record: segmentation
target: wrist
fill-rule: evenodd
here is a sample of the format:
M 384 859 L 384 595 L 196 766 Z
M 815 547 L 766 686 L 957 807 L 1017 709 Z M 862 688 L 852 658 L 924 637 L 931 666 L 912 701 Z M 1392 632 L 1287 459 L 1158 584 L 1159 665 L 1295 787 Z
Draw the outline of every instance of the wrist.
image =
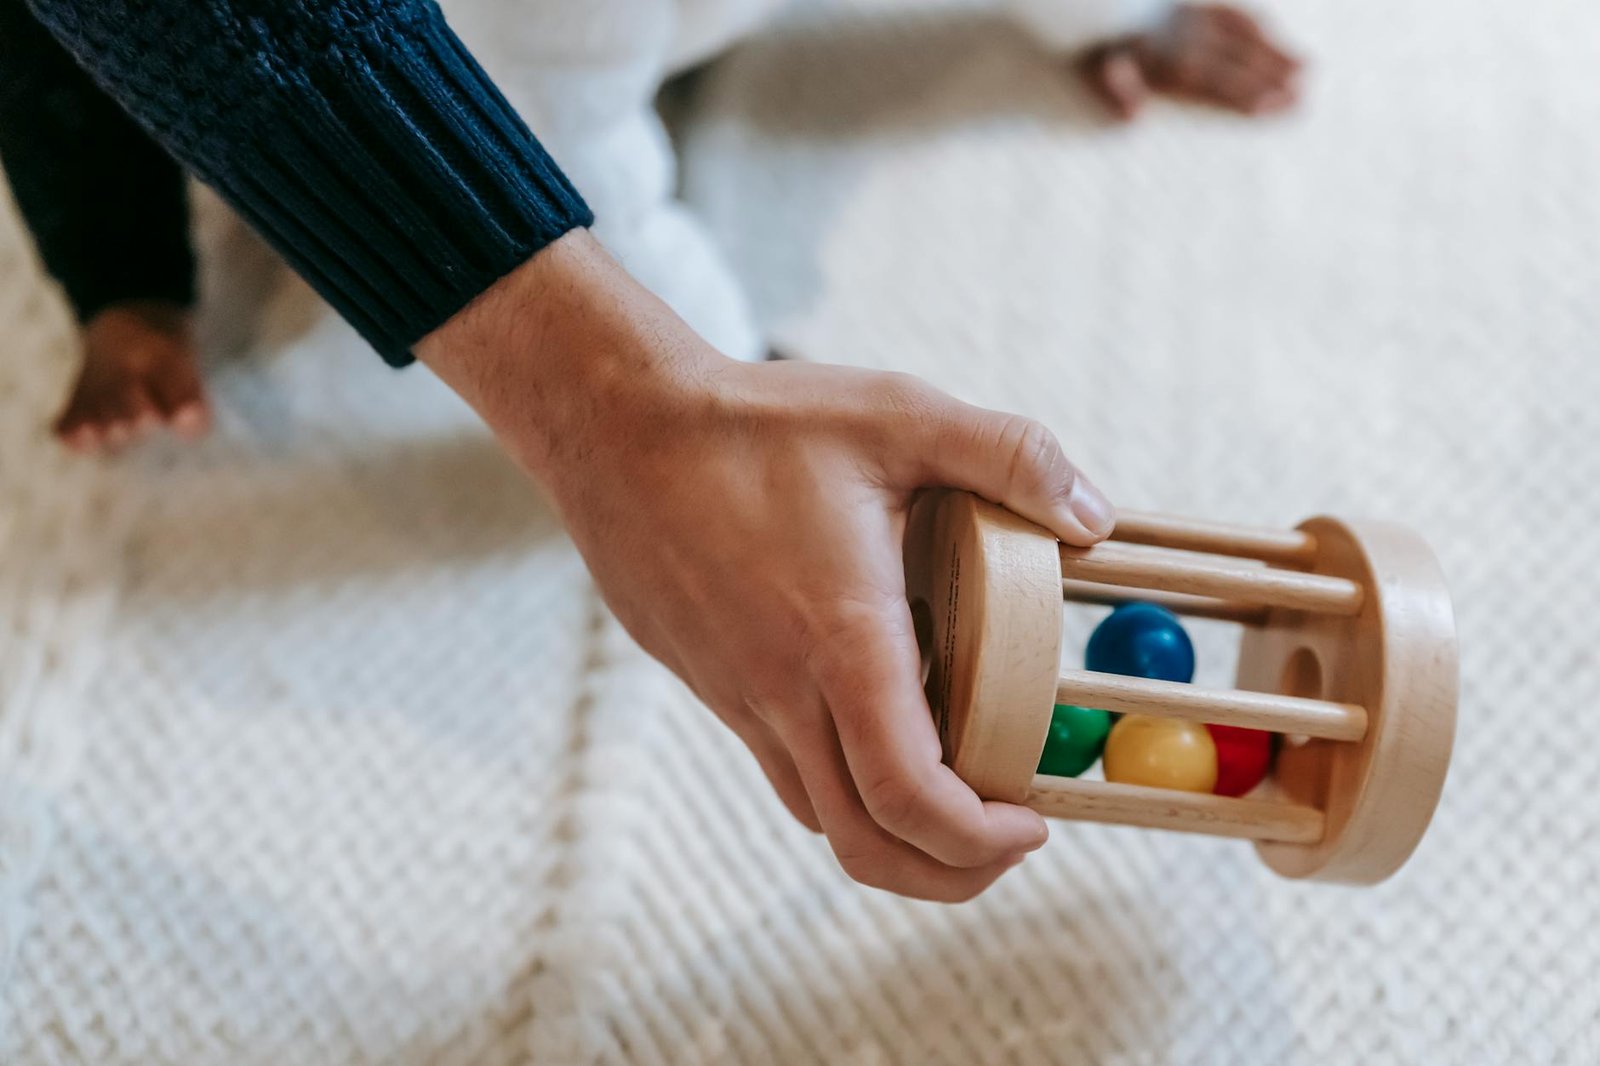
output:
M 717 371 L 731 362 L 705 343 L 665 305 L 636 282 L 586 230 L 575 230 L 542 250 L 417 344 L 415 354 L 478 411 L 515 459 L 547 487 L 559 480 L 568 458 L 589 452 L 596 442 L 627 433 L 647 432 L 708 396 Z

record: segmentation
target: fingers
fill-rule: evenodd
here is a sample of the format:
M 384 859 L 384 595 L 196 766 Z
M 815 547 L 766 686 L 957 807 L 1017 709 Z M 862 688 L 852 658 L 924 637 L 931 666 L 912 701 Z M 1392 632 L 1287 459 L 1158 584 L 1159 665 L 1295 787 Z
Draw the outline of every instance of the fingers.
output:
M 1136 56 L 1130 48 L 1124 45 L 1113 45 L 1090 53 L 1084 60 L 1081 68 L 1086 82 L 1113 115 L 1122 121 L 1131 121 L 1136 118 L 1145 105 L 1151 90 Z
M 1168 33 L 1158 39 L 1147 59 L 1147 76 L 1158 90 L 1223 106 L 1244 114 L 1260 115 L 1284 110 L 1297 102 L 1300 61 L 1273 43 L 1256 21 L 1242 11 L 1224 6 L 1181 7 Z
M 1209 69 L 1191 91 L 1193 95 L 1245 115 L 1259 115 L 1282 109 L 1293 101 L 1248 67 L 1238 64 L 1223 62 Z
M 1297 103 L 1300 95 L 1299 76 L 1302 64 L 1298 59 L 1278 49 L 1263 39 L 1252 46 L 1247 45 L 1234 52 L 1235 62 L 1242 72 L 1242 76 L 1249 84 L 1250 97 L 1247 106 L 1256 114 L 1281 111 Z
M 849 773 L 865 809 L 877 826 L 949 867 L 986 868 L 1042 845 L 1049 835 L 1044 821 L 1036 812 L 1014 804 L 984 801 L 942 761 L 941 744 L 921 686 L 920 664 L 903 591 L 879 608 L 861 607 L 857 622 L 841 627 L 840 634 L 813 663 L 814 675 L 832 716 Z
M 929 409 L 918 422 L 926 436 L 920 444 L 926 466 L 925 475 L 933 483 L 973 491 L 1047 528 L 1070 545 L 1089 546 L 1107 537 L 1115 523 L 1115 509 L 1102 493 L 1068 461 L 1057 439 L 1045 426 L 1033 420 L 962 404 L 936 393 L 928 402 Z
M 821 833 L 822 826 L 793 760 L 773 730 L 755 714 L 755 708 L 750 708 L 751 713 L 732 720 L 732 727 L 752 753 L 780 799 L 794 818 L 811 831 Z
M 1228 40 L 1221 45 L 1219 57 L 1211 69 L 1206 83 L 1218 101 L 1242 113 L 1257 115 L 1284 110 L 1298 100 L 1297 76 L 1300 63 L 1263 40 Z
M 1198 19 L 1201 26 L 1218 34 L 1263 43 L 1269 42 L 1266 34 L 1255 18 L 1241 9 L 1222 4 L 1192 5 L 1192 12 Z
M 778 733 L 795 757 L 795 763 L 827 838 L 842 868 L 853 879 L 868 886 L 914 898 L 943 902 L 959 902 L 975 897 L 1025 857 L 1018 853 L 980 867 L 960 868 L 947 865 L 891 834 L 872 819 L 855 787 L 830 716 L 818 700 L 807 714 L 790 713 L 775 723 Z

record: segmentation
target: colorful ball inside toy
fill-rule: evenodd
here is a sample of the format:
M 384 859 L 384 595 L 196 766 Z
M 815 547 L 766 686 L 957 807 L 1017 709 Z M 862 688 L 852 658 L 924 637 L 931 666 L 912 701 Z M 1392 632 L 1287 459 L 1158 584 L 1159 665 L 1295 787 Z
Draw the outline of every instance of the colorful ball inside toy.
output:
M 1047 739 L 1038 766 L 1038 773 L 1055 776 L 1076 777 L 1091 767 L 1100 756 L 1111 727 L 1111 717 L 1106 711 L 1061 704 L 1054 707 Z
M 1131 714 L 1123 717 L 1111 730 L 1104 752 L 1104 771 L 1107 781 L 1194 792 L 1211 792 L 1218 780 L 1218 758 L 1216 746 L 1205 726 L 1198 723 Z
M 1153 603 L 1133 602 L 1118 607 L 1093 631 L 1086 648 L 1085 663 L 1088 670 L 1138 677 L 1187 683 L 1192 680 L 1195 667 L 1194 649 L 1189 637 L 1177 617 L 1170 611 Z
M 1246 794 L 1256 787 L 1266 776 L 1272 760 L 1273 735 L 1265 731 L 1225 725 L 1207 724 L 1206 729 L 1210 734 L 1216 749 L 1218 771 L 1214 792 L 1219 795 L 1238 797 Z

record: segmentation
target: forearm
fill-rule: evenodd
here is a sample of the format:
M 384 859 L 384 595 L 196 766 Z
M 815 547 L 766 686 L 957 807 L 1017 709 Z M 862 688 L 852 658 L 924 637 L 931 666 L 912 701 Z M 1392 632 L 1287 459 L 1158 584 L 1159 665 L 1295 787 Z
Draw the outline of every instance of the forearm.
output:
M 46 269 L 60 283 L 79 320 L 86 322 L 109 305 L 144 299 L 187 306 L 193 300 L 195 264 L 189 241 L 185 178 L 180 168 L 138 128 L 118 105 L 103 94 L 27 10 L 23 0 L 0 0 L 0 155 L 18 207 L 33 236 Z
M 36 13 L 106 91 L 133 114 L 165 148 L 224 196 L 393 364 L 409 362 L 414 343 L 554 239 L 591 221 L 588 208 L 443 21 L 437 6 L 428 0 L 170 0 L 31 0 Z

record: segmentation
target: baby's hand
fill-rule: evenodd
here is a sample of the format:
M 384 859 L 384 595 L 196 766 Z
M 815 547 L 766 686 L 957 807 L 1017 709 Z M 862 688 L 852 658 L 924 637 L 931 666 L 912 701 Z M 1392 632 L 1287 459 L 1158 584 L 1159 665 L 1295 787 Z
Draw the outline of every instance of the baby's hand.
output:
M 1250 116 L 1278 113 L 1296 104 L 1299 95 L 1298 76 L 1302 63 L 1272 42 L 1254 19 L 1243 11 L 1224 5 L 1179 4 L 1161 25 L 1146 33 L 1109 42 L 1087 53 L 1080 69 L 1091 87 L 1121 119 L 1132 120 L 1153 92 L 1221 106 Z

